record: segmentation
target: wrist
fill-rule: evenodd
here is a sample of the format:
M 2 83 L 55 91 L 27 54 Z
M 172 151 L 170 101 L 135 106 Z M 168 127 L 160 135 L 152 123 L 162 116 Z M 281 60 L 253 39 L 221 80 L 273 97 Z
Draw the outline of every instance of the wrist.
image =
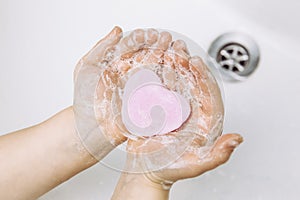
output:
M 74 118 L 74 124 L 76 135 L 84 148 L 98 161 L 102 160 L 105 156 L 120 144 L 127 140 L 127 138 L 119 132 L 115 126 L 110 126 L 110 122 L 106 119 L 105 120 L 101 119 L 93 114 L 95 110 L 86 108 L 81 108 L 76 105 L 72 107 Z
M 154 182 L 146 177 L 144 174 L 140 174 L 126 173 L 123 172 L 120 177 L 119 181 L 112 198 L 114 200 L 120 200 L 118 199 L 126 200 L 126 198 L 131 199 L 140 199 L 142 196 L 144 200 L 150 200 L 155 199 L 160 200 L 164 200 L 169 198 L 169 188 L 166 190 L 160 183 Z
M 148 172 L 143 174 L 145 181 L 147 182 L 154 187 L 158 188 L 159 189 L 166 190 L 170 190 L 172 186 L 175 183 L 172 181 L 166 180 L 161 178 L 158 176 L 153 172 Z

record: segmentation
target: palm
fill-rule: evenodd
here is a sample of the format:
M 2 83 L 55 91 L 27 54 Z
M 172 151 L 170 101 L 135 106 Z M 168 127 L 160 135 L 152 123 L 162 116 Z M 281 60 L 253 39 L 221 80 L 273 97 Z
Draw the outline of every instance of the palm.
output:
M 163 52 L 161 52 L 159 59 L 139 59 L 143 63 L 159 63 L 163 61 L 164 65 L 171 66 L 170 71 L 166 70 L 162 72 L 170 76 L 165 76 L 163 81 L 169 89 L 180 92 L 187 80 L 191 82 L 196 86 L 190 89 L 193 98 L 191 102 L 192 112 L 187 122 L 181 128 L 166 135 L 135 139 L 128 142 L 128 155 L 127 170 L 144 172 L 158 170 L 154 173 L 150 173 L 156 178 L 164 180 L 175 181 L 180 179 L 198 176 L 208 170 L 212 169 L 225 162 L 229 157 L 232 151 L 236 145 L 242 142 L 242 138 L 236 134 L 230 134 L 222 136 L 215 142 L 220 133 L 223 113 L 223 108 L 220 93 L 217 84 L 214 79 L 209 80 L 210 72 L 199 57 L 190 57 L 184 42 L 178 40 L 171 43 L 165 47 Z M 176 80 L 172 74 L 174 71 L 182 75 L 190 71 L 193 78 Z M 152 55 L 156 51 L 148 51 L 146 53 L 142 51 L 136 54 L 134 58 L 145 58 L 143 57 L 158 58 Z M 175 155 L 169 154 L 171 148 Z M 137 162 L 141 165 L 131 165 Z M 196 99 L 201 102 L 192 101 Z
M 87 81 L 86 85 L 91 84 L 87 88 L 95 91 L 89 92 L 95 95 L 88 97 L 93 99 L 88 101 L 93 101 L 94 108 L 93 109 L 97 123 L 100 127 L 105 135 L 113 144 L 117 145 L 126 140 L 125 134 L 128 132 L 122 123 L 120 110 L 122 105 L 119 89 L 124 87 L 127 71 L 134 67 L 132 62 L 146 64 L 157 64 L 164 52 L 168 47 L 171 40 L 170 34 L 165 32 L 159 33 L 155 29 L 141 30 L 136 30 L 126 37 L 122 38 L 122 30 L 116 26 L 106 37 L 99 41 L 91 51 L 80 60 L 76 67 L 74 74 L 75 82 L 79 75 L 86 76 L 82 79 L 87 80 L 94 76 L 97 81 L 96 83 L 90 83 Z M 157 51 L 154 53 L 150 53 L 146 48 L 151 48 L 155 44 Z

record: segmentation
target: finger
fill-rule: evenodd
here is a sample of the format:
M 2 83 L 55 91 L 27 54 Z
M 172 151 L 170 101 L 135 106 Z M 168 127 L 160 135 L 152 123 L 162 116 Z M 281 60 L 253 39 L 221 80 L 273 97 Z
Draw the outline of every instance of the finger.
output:
M 214 76 L 200 57 L 196 56 L 195 56 L 190 59 L 190 69 L 195 76 L 196 80 L 196 82 L 199 86 L 200 89 L 201 87 L 201 92 L 203 97 L 201 101 L 202 107 L 202 111 L 207 114 L 207 115 L 212 116 L 211 125 L 214 126 L 217 122 L 219 119 L 219 115 L 223 113 L 224 110 L 222 98 L 219 86 L 214 77 Z
M 157 42 L 158 38 L 158 34 L 159 34 L 157 30 L 155 29 L 148 29 L 145 34 L 145 41 L 146 45 L 150 45 L 150 46 Z
M 111 48 L 119 42 L 122 36 L 122 29 L 116 25 L 110 33 L 98 42 L 87 54 L 84 58 L 85 61 L 91 64 L 95 64 L 100 61 L 101 61 L 103 57 L 104 57 L 107 50 Z
M 196 81 L 197 87 L 200 89 L 201 93 L 200 92 L 201 98 L 200 96 L 201 102 L 201 110 L 206 114 L 210 116 L 211 116 L 212 113 L 215 107 L 220 105 L 216 104 L 212 104 L 212 98 L 215 98 L 215 96 L 211 95 L 211 91 L 212 87 L 217 87 L 210 84 L 211 79 L 210 81 L 208 78 L 208 70 L 206 66 L 200 57 L 196 56 L 195 56 L 190 59 L 190 64 L 189 66 L 192 73 L 193 74 Z
M 156 48 L 160 50 L 165 51 L 167 50 L 172 40 L 172 35 L 168 32 L 164 31 L 160 33 L 157 44 Z
M 203 119 L 209 119 L 209 121 L 206 120 L 205 127 L 201 127 L 208 131 L 210 127 L 210 116 L 212 115 L 214 106 L 218 106 L 216 105 L 212 105 L 212 101 L 211 98 L 213 98 L 210 93 L 208 82 L 206 76 L 207 78 L 207 69 L 201 58 L 197 56 L 195 56 L 190 59 L 189 63 L 189 67 L 192 74 L 193 74 L 193 78 L 195 82 L 195 87 L 200 91 L 195 91 L 198 96 L 196 96 L 199 102 L 199 106 L 197 106 L 197 108 L 196 112 L 202 115 L 203 116 L 207 116 L 208 117 L 203 117 Z M 201 116 L 198 116 L 198 118 L 201 117 Z
M 213 88 L 217 87 L 217 84 L 214 78 L 214 77 L 207 66 L 199 56 L 192 56 L 194 57 L 190 58 L 190 70 L 194 73 L 195 77 L 195 79 L 199 82 L 201 79 L 201 82 L 205 82 L 207 85 L 212 86 L 214 86 L 211 88 Z
M 139 63 L 142 63 L 147 64 L 149 61 L 148 57 L 152 55 L 148 53 L 150 52 L 153 53 L 153 45 L 157 42 L 159 34 L 159 32 L 155 29 L 150 28 L 152 29 L 147 29 L 145 32 L 145 46 L 144 50 L 139 52 L 139 54 L 135 55 L 135 61 Z
M 177 40 L 172 44 L 172 48 L 177 52 L 183 52 L 187 54 L 189 54 L 186 43 L 182 40 Z
M 137 29 L 133 31 L 129 34 L 129 35 L 123 38 L 120 42 L 117 47 L 117 53 L 123 57 L 131 57 L 133 53 L 141 49 L 145 44 L 145 31 L 141 29 Z
M 200 78 L 205 79 L 207 79 L 208 75 L 207 74 L 207 70 L 208 70 L 205 64 L 202 59 L 198 56 L 192 56 L 194 57 L 190 58 L 190 68 L 193 72 L 194 74 L 196 79 L 199 80 Z
M 181 40 L 177 40 L 173 42 L 172 43 L 170 47 L 171 51 L 172 52 L 167 53 L 165 57 L 165 61 L 166 60 L 170 60 L 171 57 L 173 61 L 171 62 L 174 62 L 174 65 L 180 68 L 183 67 L 187 69 L 189 68 L 189 56 L 190 58 L 187 47 L 185 42 Z M 168 56 L 169 58 L 166 58 Z
M 147 53 L 147 57 L 146 55 L 143 59 L 144 64 L 156 64 L 162 62 L 164 55 L 165 52 L 169 47 L 172 40 L 172 36 L 170 33 L 163 31 L 165 32 L 161 32 L 158 36 L 157 41 L 156 43 L 153 43 L 153 45 L 149 47 L 149 51 Z
M 213 169 L 226 162 L 230 157 L 233 151 L 239 144 L 243 142 L 243 138 L 238 134 L 227 134 L 219 137 L 208 154 L 205 158 L 198 161 L 200 163 L 199 168 L 200 172 L 203 173 L 209 170 Z
M 99 63 L 105 55 L 106 51 L 118 43 L 122 36 L 122 29 L 119 27 L 117 26 L 113 28 L 113 29 L 109 34 L 102 39 L 85 55 L 78 63 L 75 68 L 74 73 L 74 81 L 76 81 L 78 74 L 82 66 L 86 65 L 84 64 L 97 65 L 98 61 Z

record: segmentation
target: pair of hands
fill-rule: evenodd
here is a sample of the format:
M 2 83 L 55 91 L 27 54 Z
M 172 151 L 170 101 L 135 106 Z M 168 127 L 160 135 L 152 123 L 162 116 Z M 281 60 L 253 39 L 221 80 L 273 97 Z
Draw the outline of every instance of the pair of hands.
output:
M 99 73 L 103 74 L 95 77 L 98 78 L 94 93 L 94 113 L 96 121 L 101 125 L 101 130 L 107 140 L 116 146 L 128 140 L 127 149 L 128 153 L 127 160 L 126 171 L 133 171 L 136 166 L 138 171 L 144 172 L 146 178 L 155 183 L 172 183 L 178 180 L 182 179 L 195 177 L 222 164 L 227 161 L 233 151 L 243 140 L 241 136 L 237 134 L 228 134 L 218 137 L 221 130 L 213 130 L 218 132 L 217 135 L 210 136 L 213 127 L 218 121 L 223 112 L 222 102 L 216 82 L 209 80 L 209 71 L 199 57 L 191 57 L 185 44 L 182 40 L 172 41 L 172 37 L 170 33 L 166 32 L 159 32 L 154 29 L 143 30 L 138 29 L 122 39 L 122 31 L 119 27 L 115 27 L 108 35 L 101 40 L 80 60 L 75 69 L 74 75 L 75 83 L 80 73 L 86 73 L 85 77 L 89 78 L 89 73 L 92 75 Z M 174 68 L 181 68 L 190 71 L 194 76 L 190 81 L 196 86 L 192 93 L 196 99 L 201 99 L 201 106 L 192 102 L 192 113 L 185 125 L 180 129 L 172 132 L 166 135 L 156 136 L 145 138 L 128 138 L 125 133 L 128 132 L 122 123 L 120 113 L 115 113 L 121 106 L 121 98 L 114 95 L 118 85 L 124 85 L 120 77 L 133 68 L 132 61 L 145 65 L 163 63 Z M 163 152 L 169 151 L 171 147 L 176 149 L 181 147 L 186 137 L 192 138 L 187 147 L 177 159 L 160 169 L 150 172 L 151 168 L 145 161 L 144 156 L 161 148 Z M 156 160 L 164 160 L 165 156 L 164 152 L 155 156 Z M 199 122 L 199 118 L 206 121 L 205 125 Z M 192 131 L 191 127 L 201 130 L 199 131 Z M 119 57 L 114 57 L 114 55 L 123 55 Z M 170 83 L 170 88 L 175 83 Z M 84 145 L 88 147 L 89 143 Z M 175 81 L 172 77 L 170 80 Z M 209 137 L 213 139 L 208 140 Z

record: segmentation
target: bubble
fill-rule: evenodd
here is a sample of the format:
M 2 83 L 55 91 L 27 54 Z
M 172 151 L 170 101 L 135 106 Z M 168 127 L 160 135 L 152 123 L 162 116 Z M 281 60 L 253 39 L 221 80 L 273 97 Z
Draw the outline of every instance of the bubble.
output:
M 109 139 L 113 145 L 115 140 L 108 133 L 119 132 L 134 141 L 145 141 L 137 149 L 143 152 L 138 154 L 132 152 L 126 142 L 121 144 L 102 160 L 102 164 L 119 171 L 138 172 L 153 171 L 161 169 L 176 161 L 187 149 L 197 135 L 201 135 L 207 139 L 207 144 L 213 141 L 221 134 L 224 116 L 221 80 L 212 60 L 200 46 L 188 38 L 172 31 L 166 31 L 171 33 L 173 41 L 166 50 L 156 42 L 150 45 L 141 41 L 138 35 L 128 39 L 133 32 L 124 33 L 123 39 L 113 48 L 108 51 L 99 66 L 91 67 L 80 71 L 75 88 L 74 106 L 76 107 L 78 117 L 76 121 L 78 130 L 85 133 L 82 140 L 98 135 L 94 145 L 101 145 L 101 140 Z M 87 149 L 97 158 L 96 146 L 87 146 Z M 202 58 L 191 63 L 195 55 Z M 150 142 L 154 147 L 145 151 Z M 158 37 L 160 33 L 167 30 L 159 30 Z M 182 42 L 175 41 L 185 41 L 186 48 Z M 146 41 L 151 41 L 148 37 Z M 105 136 L 98 137 L 101 134 Z

